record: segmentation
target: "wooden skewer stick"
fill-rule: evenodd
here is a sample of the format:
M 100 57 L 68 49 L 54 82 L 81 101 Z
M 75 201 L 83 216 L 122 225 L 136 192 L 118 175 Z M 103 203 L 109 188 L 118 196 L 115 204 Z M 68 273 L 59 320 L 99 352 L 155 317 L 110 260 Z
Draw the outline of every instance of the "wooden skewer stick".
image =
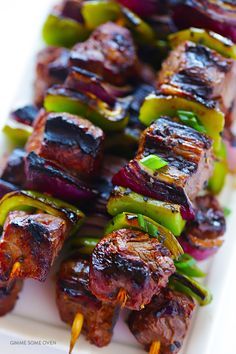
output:
M 71 333 L 71 338 L 70 343 L 69 354 L 71 354 L 73 350 L 75 344 L 80 335 L 83 325 L 84 320 L 84 316 L 80 313 L 77 313 L 77 314 L 74 319 L 72 326 Z
M 17 261 L 18 262 L 15 262 L 13 266 L 10 274 L 10 278 L 13 278 L 18 276 L 20 272 L 21 264 L 21 263 Z
M 159 354 L 160 352 L 161 345 L 160 341 L 156 341 L 152 342 L 150 349 L 149 354 Z
M 124 308 L 126 304 L 128 297 L 127 293 L 125 289 L 121 288 L 119 291 L 118 295 L 117 296 L 117 301 L 121 308 Z

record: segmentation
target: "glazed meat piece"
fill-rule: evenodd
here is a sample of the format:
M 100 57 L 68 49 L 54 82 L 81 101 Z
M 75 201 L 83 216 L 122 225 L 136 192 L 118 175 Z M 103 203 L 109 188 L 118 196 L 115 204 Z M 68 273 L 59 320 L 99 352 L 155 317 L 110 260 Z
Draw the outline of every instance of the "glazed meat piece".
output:
M 25 178 L 24 165 L 24 159 L 26 155 L 26 152 L 22 149 L 17 149 L 14 149 L 7 159 L 7 161 L 4 169 L 3 170 L 2 176 L 1 178 L 6 181 L 15 185 L 23 187 L 25 184 L 26 176 Z
M 69 231 L 66 221 L 58 217 L 46 214 L 37 214 L 31 215 L 22 211 L 13 211 L 9 213 L 4 225 L 3 232 L 0 242 L 0 281 L 7 281 L 12 278 L 32 278 L 40 281 L 44 281 L 56 257 L 61 249 Z
M 38 53 L 37 57 L 36 72 L 36 78 L 34 84 L 34 91 L 35 89 L 34 97 L 34 101 L 37 106 L 42 106 L 44 98 L 44 95 L 47 89 L 54 84 L 63 83 L 66 77 L 68 72 L 69 58 L 70 52 L 68 49 L 55 47 L 46 47 Z
M 195 305 L 192 299 L 184 294 L 169 290 L 170 289 L 166 289 L 157 296 L 154 296 L 150 304 L 148 304 L 142 311 L 133 311 L 129 317 L 128 324 L 132 334 L 136 337 L 137 341 L 143 345 L 148 352 L 151 345 L 154 341 L 160 341 L 161 347 L 160 354 L 177 354 L 179 351 L 182 345 L 187 332 Z
M 201 239 L 213 239 L 217 238 L 221 236 L 225 233 L 226 229 L 226 222 L 225 218 L 224 213 L 217 199 L 212 195 L 208 194 L 206 195 L 197 197 L 195 202 L 196 204 L 196 213 L 195 218 L 189 225 L 187 229 L 189 233 L 194 236 Z
M 96 175 L 99 170 L 102 158 L 104 135 L 103 131 L 99 128 L 95 126 L 87 120 L 77 116 L 66 113 L 45 113 L 42 110 L 34 125 L 34 131 L 26 146 L 26 151 L 29 152 L 33 151 L 40 156 L 55 163 L 76 176 L 89 177 Z
M 10 118 L 14 120 L 27 125 L 32 126 L 35 119 L 38 114 L 39 110 L 36 106 L 32 105 L 27 105 L 17 109 L 10 114 Z
M 90 278 L 90 289 L 95 296 L 102 301 L 110 302 L 114 304 L 117 303 L 117 297 L 120 289 L 125 290 L 127 295 L 126 307 L 131 309 L 140 310 L 142 307 L 150 302 L 153 295 L 158 294 L 162 288 L 166 286 L 169 278 L 175 271 L 175 267 L 169 251 L 155 238 L 150 238 L 148 234 L 136 230 L 124 229 L 120 229 L 109 234 L 100 241 L 95 248 L 91 257 Z
M 111 340 L 113 329 L 114 326 L 118 317 L 118 308 L 110 304 L 99 301 L 96 297 L 92 295 L 89 289 L 89 262 L 78 257 L 65 261 L 62 265 L 58 274 L 57 287 L 57 304 L 61 319 L 71 326 L 77 313 L 83 314 L 84 320 L 82 331 L 86 336 L 87 340 L 99 347 L 102 347 L 109 344 Z
M 134 78 L 137 74 L 137 59 L 135 47 L 129 30 L 110 22 L 98 27 L 92 34 L 87 41 L 75 45 L 72 50 L 70 60 L 72 65 L 95 73 L 101 76 L 106 81 L 114 85 L 121 86 L 126 84 L 128 80 Z
M 132 160 L 113 177 L 113 183 L 130 189 L 145 196 L 168 202 L 183 205 L 182 214 L 187 219 L 192 218 L 190 199 L 192 202 L 205 185 L 212 173 L 214 159 L 212 151 L 212 142 L 207 136 L 191 128 L 164 117 L 156 121 L 148 128 L 143 133 L 136 158 Z M 160 169 L 153 171 L 147 168 L 140 162 L 143 158 L 154 154 L 166 161 L 168 165 Z
M 6 283 L 2 282 L 0 282 L 0 316 L 4 316 L 5 315 L 13 309 L 18 298 L 18 295 L 22 288 L 22 280 L 16 279 Z
M 230 126 L 236 113 L 236 61 L 230 59 L 226 59 L 216 52 L 204 46 L 190 42 L 186 42 L 179 45 L 176 49 L 172 50 L 169 56 L 164 62 L 157 81 L 157 86 L 163 93 L 189 97 L 209 105 L 209 101 L 214 106 L 218 106 L 222 112 L 226 115 L 226 124 Z
M 218 200 L 213 196 L 209 194 L 203 196 L 197 197 L 195 203 L 196 207 L 196 211 L 194 220 L 188 223 L 186 228 L 180 240 L 181 243 L 186 253 L 193 255 L 196 259 L 201 260 L 205 259 L 214 254 L 219 248 L 223 243 L 223 236 L 226 230 L 226 222 L 223 210 L 220 206 Z

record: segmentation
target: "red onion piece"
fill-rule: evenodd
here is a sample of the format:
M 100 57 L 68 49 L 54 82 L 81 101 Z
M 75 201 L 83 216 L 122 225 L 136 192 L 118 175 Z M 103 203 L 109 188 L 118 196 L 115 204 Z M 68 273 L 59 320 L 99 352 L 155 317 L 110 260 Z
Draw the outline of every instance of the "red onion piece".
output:
M 14 191 L 18 189 L 19 189 L 19 188 L 12 184 L 1 179 L 0 180 L 0 199 L 6 194 Z
M 182 237 L 179 237 L 178 240 L 184 251 L 184 252 L 189 254 L 193 257 L 198 261 L 204 260 L 207 259 L 212 256 L 217 252 L 219 248 L 217 247 L 211 248 L 201 249 L 192 245 L 186 240 Z
M 51 195 L 60 199 L 74 203 L 79 204 L 83 201 L 92 199 L 97 195 L 96 191 L 90 188 L 83 182 L 69 175 L 64 171 L 61 170 L 49 163 L 44 159 L 40 157 L 33 152 L 32 152 L 26 157 L 25 168 L 26 177 L 27 179 L 26 184 L 27 188 L 50 194 Z
M 128 8 L 135 13 L 141 17 L 147 17 L 152 15 L 158 11 L 158 7 L 157 0 L 118 0 L 119 3 Z
M 191 1 L 191 6 L 182 5 L 178 5 L 174 8 L 173 15 L 173 19 L 178 28 L 182 28 L 195 27 L 205 28 L 211 30 L 231 39 L 232 41 L 236 42 L 236 7 L 234 11 L 227 11 L 227 9 L 219 6 L 213 6 L 209 5 L 206 11 L 202 12 L 201 6 L 196 5 L 194 1 Z

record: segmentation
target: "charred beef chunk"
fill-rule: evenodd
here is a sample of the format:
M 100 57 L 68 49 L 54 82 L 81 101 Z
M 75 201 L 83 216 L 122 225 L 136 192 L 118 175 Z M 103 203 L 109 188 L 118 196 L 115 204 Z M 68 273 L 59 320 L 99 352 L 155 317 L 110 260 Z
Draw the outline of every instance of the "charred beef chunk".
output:
M 4 316 L 5 315 L 13 309 L 18 298 L 18 295 L 22 288 L 22 280 L 16 279 L 9 282 L 3 283 L 5 282 L 0 282 L 0 316 Z
M 130 33 L 128 29 L 109 22 L 98 27 L 92 34 L 87 41 L 75 45 L 72 50 L 70 59 L 71 64 L 95 73 L 101 76 L 106 81 L 114 85 L 121 86 L 126 84 L 129 79 L 133 79 L 137 74 L 137 62 L 138 62 L 136 54 L 135 46 Z
M 40 156 L 55 163 L 76 176 L 86 177 L 92 177 L 98 173 L 101 164 L 104 138 L 104 132 L 87 120 L 77 116 L 66 113 L 49 113 L 41 112 L 34 125 L 34 131 L 27 144 L 26 149 L 27 153 L 33 151 Z
M 208 195 L 197 197 L 195 202 L 196 206 L 196 211 L 194 220 L 188 223 L 185 231 L 181 238 L 181 243 L 185 251 L 186 252 L 192 254 L 196 259 L 201 260 L 207 258 L 216 252 L 223 243 L 222 235 L 223 236 L 226 230 L 226 223 L 224 213 L 217 200 L 214 196 L 208 194 Z
M 175 50 L 171 51 L 170 55 L 164 62 L 158 78 L 157 87 L 164 93 L 188 97 L 209 105 L 209 102 L 218 107 L 226 116 L 226 125 L 230 126 L 236 113 L 236 61 L 230 59 L 226 59 L 216 52 L 204 46 L 190 42 L 186 42 L 179 45 Z
M 4 180 L 10 183 L 14 184 L 18 186 L 24 187 L 26 179 L 24 169 L 24 159 L 26 155 L 26 152 L 22 149 L 15 149 L 9 156 L 1 177 Z
M 95 296 L 102 301 L 117 303 L 117 297 L 120 289 L 124 289 L 127 294 L 127 300 L 125 306 L 131 309 L 140 310 L 142 307 L 150 302 L 153 295 L 158 294 L 162 288 L 166 286 L 169 278 L 175 271 L 175 267 L 169 251 L 155 238 L 150 238 L 148 234 L 136 230 L 120 229 L 109 234 L 100 241 L 95 248 L 91 258 L 90 275 L 90 289 Z
M 44 99 L 44 95 L 47 89 L 54 84 L 58 84 L 63 83 L 68 73 L 69 57 L 70 51 L 64 48 L 52 47 L 47 47 L 40 51 L 37 56 L 36 73 L 36 77 L 34 85 L 35 94 L 34 101 L 37 106 L 42 106 L 43 101 Z
M 118 309 L 109 303 L 105 303 L 98 300 L 89 290 L 89 262 L 78 257 L 65 261 L 62 265 L 58 274 L 57 287 L 57 304 L 60 314 L 62 320 L 71 325 L 77 313 L 83 314 L 84 318 L 84 322 L 82 330 L 86 336 L 87 340 L 99 347 L 102 347 L 109 344 L 111 340 L 114 325 L 115 325 L 118 315 Z
M 38 114 L 38 110 L 39 111 L 37 107 L 33 105 L 29 105 L 22 107 L 12 112 L 11 111 L 10 118 L 14 120 L 27 125 L 32 126 L 35 119 Z
M 161 345 L 160 353 L 165 354 L 177 354 L 179 351 L 182 345 L 187 332 L 195 305 L 192 299 L 184 294 L 169 290 L 170 289 L 166 289 L 157 296 L 154 296 L 150 304 L 148 304 L 142 311 L 133 311 L 129 317 L 128 324 L 131 331 L 138 341 L 140 343 L 144 346 L 147 351 L 150 349 L 151 344 L 155 341 L 160 341 Z
M 221 236 L 225 233 L 226 229 L 226 222 L 223 210 L 220 206 L 218 200 L 212 195 L 208 194 L 206 195 L 197 197 L 195 202 L 197 207 L 196 211 L 195 220 L 192 221 L 187 228 L 187 232 L 196 237 L 202 239 L 213 239 L 217 238 Z
M 7 281 L 13 277 L 22 278 L 32 278 L 40 281 L 44 281 L 55 259 L 62 247 L 66 237 L 68 236 L 69 228 L 64 219 L 46 214 L 37 214 L 31 215 L 22 211 L 14 211 L 9 213 L 4 225 L 3 232 L 0 242 L 0 281 Z M 13 269 L 15 264 L 19 266 L 17 270 Z
M 214 160 L 212 150 L 212 142 L 208 137 L 187 126 L 175 122 L 165 117 L 156 121 L 148 128 L 143 132 L 137 156 L 118 172 L 113 178 L 113 184 L 127 187 L 140 194 L 160 200 L 182 205 L 184 210 L 191 210 L 191 206 L 189 200 L 194 200 L 197 195 L 205 185 L 212 173 Z M 169 164 L 160 169 L 153 171 L 145 167 L 141 162 L 143 158 L 152 154 L 156 155 L 167 162 Z M 189 220 L 188 214 L 184 216 Z

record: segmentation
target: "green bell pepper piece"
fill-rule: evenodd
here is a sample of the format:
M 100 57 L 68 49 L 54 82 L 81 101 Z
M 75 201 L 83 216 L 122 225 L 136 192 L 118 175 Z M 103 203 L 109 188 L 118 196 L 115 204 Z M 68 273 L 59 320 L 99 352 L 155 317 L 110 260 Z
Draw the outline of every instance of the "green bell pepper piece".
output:
M 159 223 L 170 230 L 175 236 L 179 236 L 185 227 L 186 221 L 182 218 L 180 209 L 182 209 L 180 205 L 168 203 L 156 200 L 151 198 L 147 198 L 128 189 L 121 187 L 115 187 L 111 196 L 108 202 L 107 207 L 108 213 L 114 216 L 123 212 L 138 213 L 146 216 L 150 218 Z
M 222 142 L 221 148 L 216 155 L 216 160 L 214 164 L 214 169 L 213 174 L 209 181 L 208 187 L 210 191 L 214 194 L 219 194 L 223 188 L 225 184 L 225 182 L 228 172 L 227 156 L 227 152 L 225 144 Z
M 12 142 L 17 146 L 24 146 L 28 139 L 31 135 L 33 131 L 33 129 L 31 126 L 9 119 L 6 124 L 3 128 L 3 131 Z
M 123 129 L 127 124 L 129 119 L 129 115 L 128 110 L 120 101 L 116 103 L 114 107 L 110 108 L 107 104 L 98 99 L 92 99 L 88 96 L 83 95 L 85 94 L 78 93 L 69 89 L 59 88 L 59 90 L 56 86 L 48 90 L 44 100 L 44 106 L 47 111 L 52 112 L 65 112 L 78 115 L 86 118 L 96 125 L 100 127 L 105 131 L 118 131 Z
M 196 278 L 203 277 L 207 276 L 206 275 L 197 265 L 197 263 L 195 259 L 188 254 L 182 254 L 179 259 L 175 261 L 175 266 L 178 272 L 185 275 Z
M 186 98 L 182 97 L 168 95 L 168 96 L 160 94 L 151 94 L 147 96 L 140 110 L 140 115 L 139 119 L 144 125 L 148 126 L 155 120 L 159 118 L 164 115 L 173 116 L 177 116 L 177 111 L 181 110 L 186 111 L 191 111 L 195 113 L 201 123 L 205 128 L 207 133 L 213 140 L 214 151 L 218 151 L 221 147 L 221 142 L 222 140 L 220 135 L 224 128 L 224 114 L 220 110 L 216 109 L 210 108 L 198 102 L 190 100 Z
M 148 45 L 156 45 L 155 40 L 156 42 L 156 35 L 151 26 L 144 21 L 134 13 L 127 8 L 123 7 L 122 7 L 121 11 L 123 16 L 125 26 L 130 29 L 134 37 L 134 38 L 138 43 Z
M 196 299 L 200 306 L 204 306 L 209 304 L 212 300 L 212 294 L 204 286 L 200 284 L 195 280 L 190 277 L 187 276 L 179 273 L 180 272 L 176 272 L 170 277 L 169 282 L 169 287 L 174 290 L 181 292 L 187 295 Z
M 88 255 L 92 254 L 93 251 L 95 247 L 100 240 L 99 238 L 81 237 L 74 237 L 69 241 L 71 241 L 70 244 L 72 250 L 78 250 L 79 252 L 79 253 Z
M 160 242 L 162 242 L 165 247 L 169 249 L 175 259 L 178 259 L 183 253 L 182 248 L 177 240 L 171 232 L 167 229 L 148 217 L 140 214 L 139 215 L 132 213 L 124 212 L 117 215 L 109 222 L 104 231 L 105 235 L 117 230 L 124 228 L 139 230 L 146 232 L 152 237 L 156 237 Z M 140 215 L 141 217 L 141 222 L 140 219 Z
M 106 0 L 91 0 L 93 1 L 88 1 L 84 2 L 82 6 L 81 11 L 83 17 L 87 28 L 91 30 L 95 29 L 102 24 L 107 22 L 110 21 L 116 21 L 121 16 L 121 12 L 120 5 L 117 3 L 112 1 Z
M 203 29 L 197 28 L 191 27 L 193 28 L 186 29 L 169 35 L 168 37 L 171 47 L 173 48 L 186 41 L 191 41 L 195 43 L 198 43 L 216 51 L 225 57 L 236 59 L 236 45 L 229 39 L 220 35 L 220 34 L 210 31 Z
M 141 44 L 154 44 L 156 37 L 155 33 L 152 28 L 148 24 L 135 14 L 127 8 L 124 7 L 113 1 L 107 0 L 93 0 L 91 1 L 87 1 L 83 3 L 81 10 L 86 26 L 88 29 L 92 30 L 96 29 L 100 25 L 109 21 L 118 21 L 122 25 L 130 29 L 136 41 Z
M 4 227 L 3 226 L 9 212 L 16 210 L 30 210 L 38 209 L 42 210 L 47 213 L 64 219 L 71 225 L 72 229 L 72 233 L 76 232 L 80 226 L 83 221 L 85 216 L 79 209 L 72 205 L 58 199 L 33 191 L 23 191 L 17 191 L 6 194 L 0 201 L 0 226 Z
M 42 30 L 42 34 L 43 38 L 47 45 L 57 46 L 62 47 L 71 47 L 78 42 L 80 42 L 88 38 L 90 32 L 84 25 L 72 19 L 59 16 L 55 13 L 51 13 L 47 18 L 45 22 Z

